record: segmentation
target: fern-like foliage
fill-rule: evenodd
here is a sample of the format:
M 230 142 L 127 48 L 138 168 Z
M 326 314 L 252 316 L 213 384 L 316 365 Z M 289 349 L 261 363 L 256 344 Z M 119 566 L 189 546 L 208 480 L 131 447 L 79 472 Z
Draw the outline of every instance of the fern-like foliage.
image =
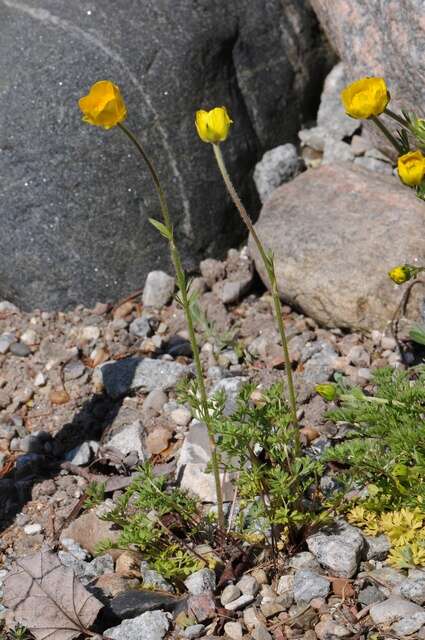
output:
M 374 374 L 375 391 L 373 396 L 367 396 L 359 389 L 343 389 L 339 395 L 341 404 L 337 409 L 329 412 L 328 417 L 335 421 L 349 423 L 352 427 L 345 442 L 324 452 L 323 462 L 335 461 L 347 466 L 347 470 L 343 475 L 346 485 L 361 487 L 368 486 L 369 507 L 376 510 L 395 509 L 403 506 L 414 507 L 422 503 L 425 499 L 425 367 L 420 367 L 410 371 L 394 370 L 390 368 L 379 369 Z

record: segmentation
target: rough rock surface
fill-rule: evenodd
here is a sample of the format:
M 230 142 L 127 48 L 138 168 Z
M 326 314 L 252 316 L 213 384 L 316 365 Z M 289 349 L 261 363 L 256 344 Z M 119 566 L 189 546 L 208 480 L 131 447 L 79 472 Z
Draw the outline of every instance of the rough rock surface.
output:
M 324 325 L 341 327 L 370 329 L 383 328 L 392 317 L 400 298 L 400 292 L 387 276 L 388 269 L 400 263 L 423 263 L 425 252 L 421 240 L 425 225 L 424 206 L 413 194 L 393 177 L 374 174 L 346 165 L 325 165 L 316 170 L 311 169 L 276 190 L 263 207 L 256 229 L 268 249 L 272 250 L 275 256 L 278 285 L 282 298 L 298 307 Z M 250 245 L 259 273 L 265 282 L 265 272 L 251 238 Z
M 2 236 L 6 238 L 0 258 L 0 297 L 16 301 L 23 308 L 60 308 L 114 299 L 140 288 L 148 271 L 170 265 L 165 242 L 147 220 L 158 215 L 158 203 L 148 172 L 143 168 L 128 140 L 117 130 L 106 132 L 82 123 L 76 102 L 95 81 L 106 77 L 119 83 L 128 107 L 130 126 L 141 136 L 161 176 L 170 202 L 177 237 L 189 266 L 202 255 L 223 252 L 244 233 L 233 206 L 228 202 L 209 147 L 198 140 L 193 123 L 194 110 L 226 103 L 235 122 L 235 131 L 225 147 L 229 168 L 247 203 L 255 209 L 258 203 L 253 183 L 247 179 L 260 154 L 272 145 L 294 139 L 301 120 L 314 108 L 316 93 L 328 65 L 328 49 L 311 8 L 306 1 L 248 0 L 234 2 L 182 0 L 176 13 L 174 0 L 149 0 L 142 3 L 112 0 L 84 5 L 63 0 L 0 1 L 1 114 L 0 155 Z
M 425 89 L 423 81 L 425 70 L 425 64 L 422 53 L 423 49 L 423 34 L 425 15 L 425 4 L 420 0 L 387 0 L 383 3 L 372 0 L 339 0 L 337 12 L 333 0 L 310 0 L 332 44 L 344 63 L 349 81 L 368 75 L 384 76 L 391 92 L 392 108 L 404 107 L 408 111 L 416 111 L 421 108 L 425 101 Z M 382 144 L 382 135 L 378 138 Z

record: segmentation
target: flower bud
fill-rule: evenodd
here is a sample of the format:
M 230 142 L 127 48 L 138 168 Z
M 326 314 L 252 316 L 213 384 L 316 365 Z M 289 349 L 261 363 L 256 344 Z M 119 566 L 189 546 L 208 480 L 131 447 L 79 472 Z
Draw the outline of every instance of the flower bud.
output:
M 337 397 L 337 392 L 336 385 L 331 383 L 325 383 L 323 384 L 317 384 L 315 387 L 315 391 L 323 398 L 328 401 L 332 401 Z
M 399 157 L 397 165 L 398 173 L 401 180 L 404 184 L 413 187 L 418 186 L 423 180 L 425 176 L 425 158 L 419 149 L 415 151 L 411 151 Z
M 366 77 L 356 81 L 344 88 L 341 93 L 341 97 L 346 113 L 353 118 L 360 119 L 366 119 L 371 117 L 380 115 L 386 108 L 390 99 L 389 93 L 384 79 L 379 77 Z
M 209 111 L 199 110 L 196 113 L 195 122 L 197 131 L 199 136 L 204 142 L 217 144 L 227 139 L 231 123 L 233 122 L 230 118 L 228 113 L 225 107 L 217 107 Z
M 416 274 L 416 270 L 408 265 L 399 265 L 390 270 L 388 274 L 392 281 L 398 285 L 403 284 L 411 279 Z
M 127 118 L 127 110 L 122 96 L 118 87 L 110 81 L 102 80 L 92 85 L 88 94 L 79 100 L 79 106 L 83 114 L 83 120 L 88 123 L 105 129 L 109 129 L 115 126 Z

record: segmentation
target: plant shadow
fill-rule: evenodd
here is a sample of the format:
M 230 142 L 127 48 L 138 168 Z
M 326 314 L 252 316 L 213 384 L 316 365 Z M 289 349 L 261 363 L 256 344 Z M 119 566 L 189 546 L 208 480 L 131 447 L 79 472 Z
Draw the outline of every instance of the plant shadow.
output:
M 16 516 L 31 499 L 33 488 L 41 481 L 56 477 L 62 469 L 61 465 L 66 461 L 66 453 L 89 441 L 99 440 L 106 431 L 112 425 L 120 410 L 124 399 L 129 392 L 139 358 L 129 358 L 120 361 L 105 363 L 102 372 L 105 389 L 118 380 L 119 395 L 110 396 L 104 391 L 95 394 L 86 401 L 70 422 L 66 422 L 52 438 L 47 432 L 41 432 L 30 438 L 27 452 L 17 457 L 10 469 L 0 477 L 0 533 L 6 529 L 13 523 Z

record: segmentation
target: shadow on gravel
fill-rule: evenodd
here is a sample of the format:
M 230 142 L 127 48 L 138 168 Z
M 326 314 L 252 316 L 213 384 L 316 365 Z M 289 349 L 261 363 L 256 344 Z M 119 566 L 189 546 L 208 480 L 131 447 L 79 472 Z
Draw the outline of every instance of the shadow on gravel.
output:
M 81 408 L 74 416 L 71 422 L 65 423 L 59 431 L 53 437 L 46 432 L 41 432 L 36 436 L 30 437 L 28 452 L 17 457 L 13 467 L 0 478 L 0 533 L 13 523 L 15 517 L 31 498 L 33 488 L 38 483 L 46 479 L 53 478 L 61 471 L 61 465 L 65 460 L 65 454 L 87 441 L 100 439 L 105 432 L 113 423 L 130 388 L 136 364 L 134 361 L 133 372 L 131 365 L 126 367 L 127 392 L 117 398 L 112 398 L 105 393 L 95 394 L 85 402 Z M 113 376 L 116 363 L 112 363 L 107 366 L 108 377 Z M 118 372 L 123 361 L 117 361 L 116 366 Z

